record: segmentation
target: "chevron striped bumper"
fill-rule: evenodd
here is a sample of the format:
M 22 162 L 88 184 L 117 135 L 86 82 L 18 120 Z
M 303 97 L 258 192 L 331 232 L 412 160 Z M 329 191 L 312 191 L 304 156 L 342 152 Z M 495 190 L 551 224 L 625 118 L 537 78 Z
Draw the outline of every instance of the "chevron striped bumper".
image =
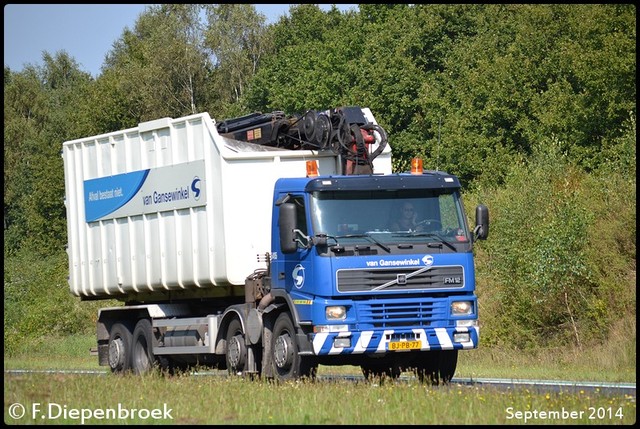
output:
M 466 349 L 477 348 L 479 339 L 479 327 L 455 327 L 451 328 L 438 328 L 405 330 L 359 331 L 314 334 L 312 341 L 314 354 L 318 356 L 325 355 L 378 353 L 386 353 L 390 351 L 389 344 L 394 341 L 411 339 L 415 345 L 419 341 L 419 348 L 415 348 L 415 351 Z M 349 342 L 350 346 L 335 346 L 336 343 L 342 345 Z M 464 342 L 459 342 L 461 337 Z M 469 334 L 467 335 L 455 335 L 457 334 Z

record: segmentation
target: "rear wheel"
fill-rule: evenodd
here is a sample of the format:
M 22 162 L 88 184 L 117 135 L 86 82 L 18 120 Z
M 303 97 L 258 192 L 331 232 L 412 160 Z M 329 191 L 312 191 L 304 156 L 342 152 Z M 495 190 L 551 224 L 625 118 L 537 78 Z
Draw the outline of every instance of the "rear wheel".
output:
M 317 364 L 312 357 L 299 355 L 299 349 L 296 341 L 295 328 L 290 313 L 284 312 L 278 316 L 274 324 L 271 349 L 275 377 L 280 380 L 288 380 L 297 379 L 301 377 L 307 377 L 314 378 L 316 374 Z
M 128 371 L 131 367 L 132 334 L 128 326 L 122 323 L 118 322 L 111 327 L 108 345 L 108 361 L 110 369 L 114 373 L 122 373 Z
M 151 323 L 149 319 L 141 319 L 137 323 L 133 333 L 131 366 L 134 373 L 137 374 L 144 374 L 150 371 L 154 367 L 155 361 L 153 353 L 153 333 Z

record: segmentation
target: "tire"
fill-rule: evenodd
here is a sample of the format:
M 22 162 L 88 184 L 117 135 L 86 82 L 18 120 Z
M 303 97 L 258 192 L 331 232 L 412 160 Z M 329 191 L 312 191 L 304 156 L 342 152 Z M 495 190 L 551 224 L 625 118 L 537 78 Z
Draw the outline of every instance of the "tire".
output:
M 453 377 L 457 366 L 458 354 L 458 350 L 440 350 L 438 351 L 433 351 L 422 354 L 417 358 L 415 366 L 416 374 L 419 379 L 422 383 L 429 383 L 433 385 L 448 384 Z
M 131 363 L 131 368 L 135 374 L 140 375 L 150 372 L 156 363 L 153 353 L 153 333 L 151 323 L 149 319 L 141 319 L 137 323 L 133 333 L 132 340 Z
M 296 331 L 290 313 L 284 312 L 279 315 L 275 322 L 273 330 L 271 349 L 273 366 L 273 373 L 278 380 L 282 381 L 293 380 L 304 377 L 315 378 L 317 369 L 317 364 L 313 357 L 299 355 L 299 349 L 296 340 Z
M 401 371 L 400 367 L 390 359 L 376 359 L 376 361 L 367 363 L 361 365 L 361 369 L 365 378 L 365 380 L 370 381 L 390 379 L 394 380 L 400 377 Z
M 108 341 L 109 353 L 108 358 L 109 366 L 112 372 L 118 374 L 128 372 L 131 368 L 132 334 L 130 328 L 122 323 L 118 322 L 113 324 L 110 330 L 109 343 Z
M 227 331 L 226 342 L 227 340 L 225 357 L 227 369 L 230 375 L 241 375 L 245 370 L 247 359 L 247 348 L 245 342 L 245 338 L 241 323 L 239 319 L 233 319 L 229 324 Z
M 439 358 L 439 381 L 444 384 L 448 384 L 453 377 L 457 366 L 458 356 L 458 350 L 441 350 Z

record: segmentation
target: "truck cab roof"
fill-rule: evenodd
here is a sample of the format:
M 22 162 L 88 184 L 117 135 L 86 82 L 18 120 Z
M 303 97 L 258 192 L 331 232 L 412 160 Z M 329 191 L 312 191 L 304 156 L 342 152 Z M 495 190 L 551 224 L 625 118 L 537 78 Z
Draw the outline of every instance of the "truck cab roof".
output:
M 389 190 L 410 189 L 460 189 L 460 183 L 456 176 L 440 171 L 426 171 L 422 174 L 397 173 L 390 175 L 338 175 L 301 178 L 279 179 L 276 183 L 276 193 L 281 192 L 301 191 L 310 192 L 324 191 L 375 190 L 385 189 Z

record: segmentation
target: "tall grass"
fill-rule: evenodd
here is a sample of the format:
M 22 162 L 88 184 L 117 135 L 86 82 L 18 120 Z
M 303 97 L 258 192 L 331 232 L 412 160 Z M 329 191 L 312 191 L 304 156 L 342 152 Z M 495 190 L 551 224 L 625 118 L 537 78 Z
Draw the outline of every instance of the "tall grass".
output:
M 456 377 L 484 378 L 533 379 L 626 382 L 636 382 L 636 329 L 635 320 L 623 320 L 612 329 L 608 340 L 601 344 L 595 344 L 591 347 L 580 349 L 574 346 L 566 347 L 561 346 L 523 350 L 512 347 L 485 347 L 481 344 L 478 349 L 460 353 Z
M 565 392 L 543 393 L 524 388 L 503 390 L 455 385 L 437 387 L 420 384 L 411 377 L 398 382 L 372 383 L 345 381 L 332 381 L 276 383 L 266 381 L 185 373 L 165 378 L 155 371 L 145 376 L 113 375 L 97 364 L 97 358 L 88 352 L 95 344 L 95 336 L 86 334 L 44 338 L 26 343 L 13 356 L 5 360 L 4 369 L 92 369 L 104 371 L 102 375 L 56 374 L 24 374 L 4 373 L 5 424 L 218 424 L 222 425 L 249 424 L 520 424 L 633 424 L 636 418 L 636 398 L 622 395 L 607 396 L 597 392 Z M 548 350 L 535 353 L 486 348 L 461 352 L 456 377 L 492 378 L 497 377 L 527 379 L 531 378 L 635 382 L 635 345 L 620 337 L 612 345 L 577 356 L 569 351 Z M 170 410 L 169 417 L 154 419 L 145 414 L 106 418 L 94 417 L 94 411 L 120 408 L 128 410 Z M 359 367 L 321 367 L 318 375 L 360 375 Z M 25 407 L 26 415 L 20 418 L 11 418 L 9 407 L 17 403 Z M 47 411 L 49 407 L 53 410 L 53 418 L 33 409 Z M 632 325 L 620 326 L 620 336 Z M 556 417 L 540 417 L 543 411 Z M 589 415 L 598 412 L 604 417 L 598 418 Z M 82 413 L 92 416 L 80 421 Z M 581 415 L 574 418 L 562 411 Z
M 523 389 L 503 390 L 455 385 L 432 387 L 413 382 L 373 383 L 345 381 L 276 383 L 272 382 L 212 376 L 182 376 L 165 378 L 156 374 L 141 377 L 125 376 L 39 375 L 5 375 L 5 423 L 16 424 L 70 423 L 101 424 L 215 424 L 224 425 L 247 424 L 316 424 L 323 425 L 368 424 L 418 425 L 423 424 L 517 424 L 525 423 L 616 424 L 633 424 L 636 419 L 635 397 L 620 395 L 608 396 L 598 392 L 562 392 L 546 393 Z M 126 409 L 128 414 L 112 414 L 109 418 L 95 417 L 95 410 Z M 25 407 L 26 414 L 13 419 L 8 413 L 10 407 L 17 403 Z M 130 410 L 158 410 L 157 419 L 149 417 L 149 412 L 137 413 Z M 43 412 L 53 408 L 55 420 Z M 601 416 L 592 417 L 599 410 Z

